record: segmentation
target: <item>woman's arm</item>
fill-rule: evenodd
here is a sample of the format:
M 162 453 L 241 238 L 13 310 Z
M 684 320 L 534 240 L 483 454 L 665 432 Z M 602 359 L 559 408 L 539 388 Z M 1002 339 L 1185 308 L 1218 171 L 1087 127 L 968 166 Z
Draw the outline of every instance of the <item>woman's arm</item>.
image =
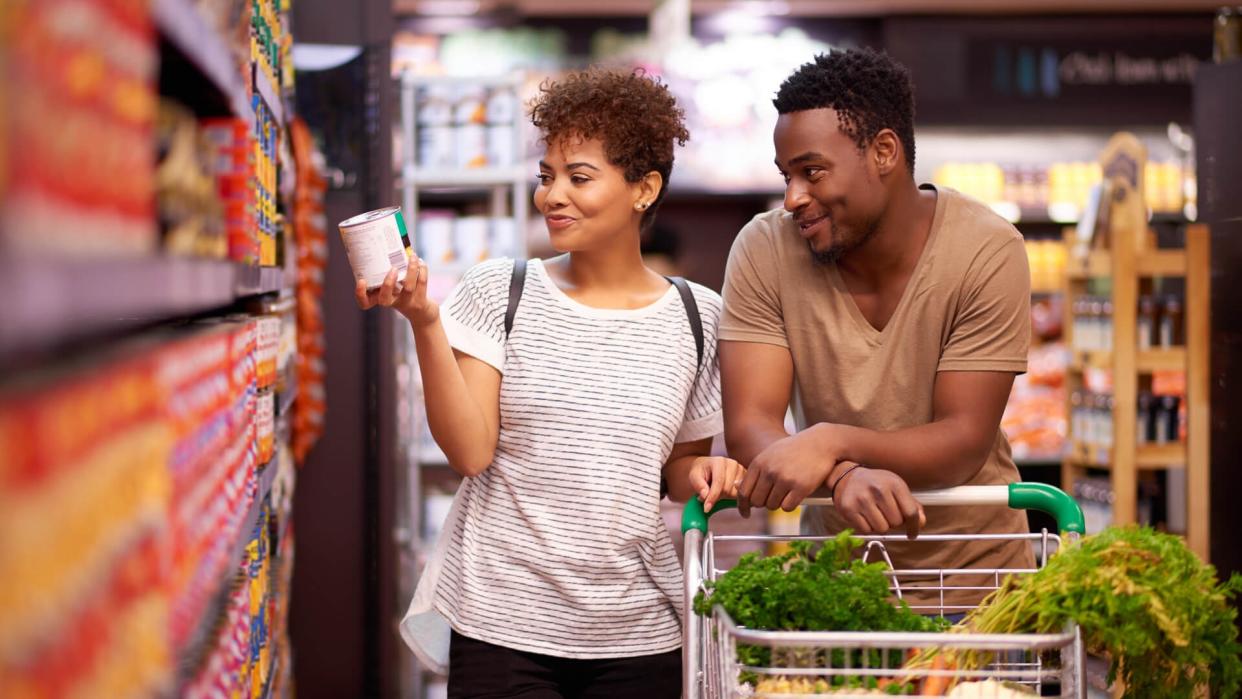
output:
M 706 511 L 722 498 L 736 497 L 738 484 L 746 470 L 736 461 L 727 457 L 714 457 L 710 455 L 711 438 L 696 441 L 675 444 L 673 449 L 663 469 L 663 476 L 667 485 L 669 498 L 675 502 L 686 502 L 697 495 L 703 502 Z
M 500 371 L 482 361 L 453 350 L 441 322 L 438 304 L 427 297 L 428 268 L 425 262 L 413 256 L 409 269 L 414 279 L 407 278 L 401 289 L 397 289 L 396 272 L 392 270 L 379 290 L 368 292 L 361 280 L 356 289 L 357 302 L 363 310 L 379 305 L 391 307 L 408 320 L 414 335 L 429 426 L 433 437 L 448 458 L 449 465 L 462 476 L 477 476 L 491 465 L 498 439 Z

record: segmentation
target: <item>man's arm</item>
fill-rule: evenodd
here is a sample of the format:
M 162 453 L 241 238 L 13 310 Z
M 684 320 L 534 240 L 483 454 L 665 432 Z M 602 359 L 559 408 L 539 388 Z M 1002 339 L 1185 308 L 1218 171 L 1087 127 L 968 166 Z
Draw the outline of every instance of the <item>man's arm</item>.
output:
M 748 463 L 774 442 L 789 436 L 785 428 L 785 418 L 792 394 L 793 364 L 789 349 L 778 345 L 750 342 L 721 341 L 718 346 L 721 371 L 723 404 L 726 442 L 729 454 L 742 463 Z
M 896 472 L 914 489 L 932 489 L 960 485 L 970 480 L 984 464 L 995 444 L 999 425 L 1014 379 L 1014 373 L 987 371 L 943 371 L 937 374 L 934 391 L 934 417 L 930 423 L 896 431 L 882 432 L 851 426 L 822 423 L 809 429 L 824 451 L 838 453 L 840 458 Z

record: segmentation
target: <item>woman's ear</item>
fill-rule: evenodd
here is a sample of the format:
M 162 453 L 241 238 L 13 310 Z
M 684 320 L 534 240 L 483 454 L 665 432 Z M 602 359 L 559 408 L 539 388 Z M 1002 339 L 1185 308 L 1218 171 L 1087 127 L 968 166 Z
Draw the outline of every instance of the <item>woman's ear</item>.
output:
M 644 211 L 654 204 L 660 193 L 663 183 L 663 177 L 657 171 L 650 171 L 631 188 L 634 194 L 634 209 L 640 212 Z

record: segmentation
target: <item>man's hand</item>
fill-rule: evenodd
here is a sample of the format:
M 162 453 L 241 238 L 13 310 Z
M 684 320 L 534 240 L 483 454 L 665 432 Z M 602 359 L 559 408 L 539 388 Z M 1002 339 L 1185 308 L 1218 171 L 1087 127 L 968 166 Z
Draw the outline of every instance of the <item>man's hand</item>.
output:
M 829 441 L 819 439 L 808 430 L 776 441 L 763 450 L 748 464 L 745 478 L 738 490 L 739 508 L 744 516 L 749 516 L 749 510 L 753 506 L 792 511 L 810 494 L 824 485 L 829 474 L 838 461 L 837 452 Z
M 834 507 L 857 534 L 882 534 L 904 525 L 909 539 L 916 538 L 920 529 L 927 521 L 921 504 L 914 499 L 906 482 L 894 472 L 857 466 L 843 471 L 835 483 L 830 483 L 834 496 Z
M 701 456 L 696 458 L 688 475 L 691 487 L 703 503 L 704 511 L 709 512 L 721 498 L 737 498 L 737 488 L 747 470 L 736 461 L 726 457 Z

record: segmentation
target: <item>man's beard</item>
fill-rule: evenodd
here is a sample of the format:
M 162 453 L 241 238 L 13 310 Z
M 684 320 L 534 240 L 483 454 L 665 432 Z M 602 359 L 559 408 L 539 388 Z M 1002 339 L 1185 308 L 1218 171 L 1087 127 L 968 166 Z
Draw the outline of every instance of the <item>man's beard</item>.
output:
M 860 247 L 874 236 L 878 227 L 875 223 L 870 224 L 858 237 L 852 240 L 844 241 L 839 235 L 839 229 L 835 221 L 830 221 L 830 230 L 834 241 L 842 241 L 836 242 L 827 249 L 822 251 L 815 250 L 812 241 L 808 241 L 812 255 L 816 262 L 823 265 L 835 264 L 846 254 Z

